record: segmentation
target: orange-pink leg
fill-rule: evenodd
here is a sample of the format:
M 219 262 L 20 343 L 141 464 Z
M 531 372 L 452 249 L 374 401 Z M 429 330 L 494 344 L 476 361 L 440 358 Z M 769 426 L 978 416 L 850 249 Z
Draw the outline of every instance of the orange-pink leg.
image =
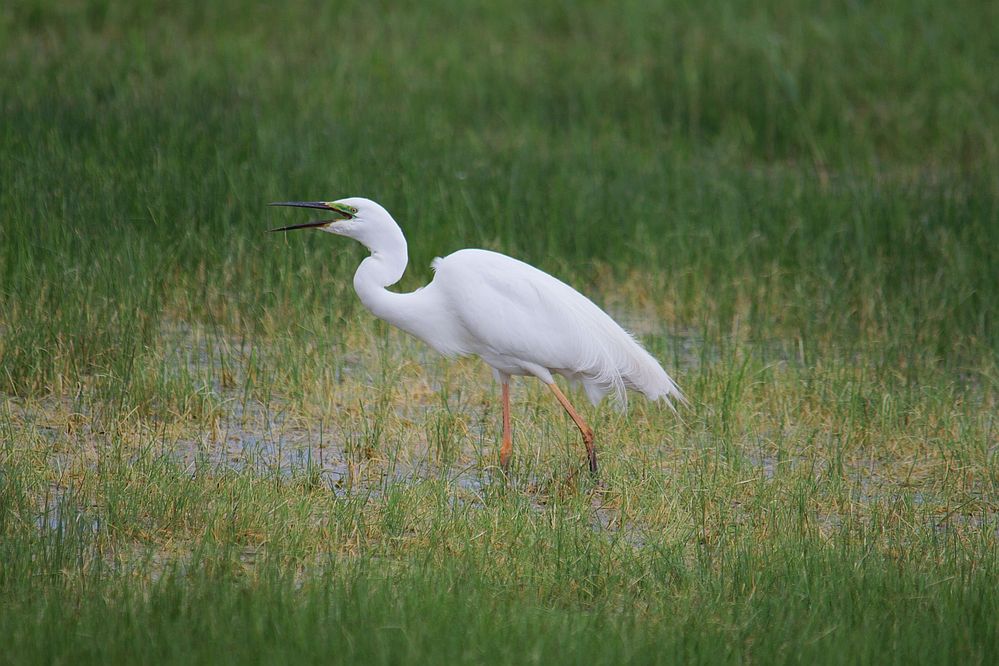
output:
M 503 413 L 502 418 L 502 443 L 500 453 L 500 465 L 505 470 L 509 469 L 509 464 L 512 451 L 512 434 L 510 412 L 510 405 L 509 384 L 505 381 L 502 385 L 502 409 Z
M 582 417 L 575 409 L 571 403 L 555 383 L 547 384 L 560 403 L 572 419 L 579 429 L 587 452 L 590 471 L 595 474 L 597 471 L 597 463 L 596 452 L 594 442 L 594 432 L 586 423 Z

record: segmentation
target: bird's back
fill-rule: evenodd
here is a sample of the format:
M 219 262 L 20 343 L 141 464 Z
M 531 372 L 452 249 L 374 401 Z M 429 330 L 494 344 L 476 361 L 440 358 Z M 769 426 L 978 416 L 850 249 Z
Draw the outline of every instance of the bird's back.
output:
M 582 382 L 590 399 L 595 402 L 611 391 L 622 406 L 627 403 L 625 389 L 638 390 L 652 400 L 663 398 L 684 400 L 680 390 L 661 366 L 635 339 L 589 299 L 558 279 L 525 263 L 499 253 L 470 249 L 457 252 L 434 261 L 435 277 L 429 288 L 437 292 L 442 304 L 464 329 L 464 352 L 478 355 L 499 371 L 508 374 L 534 375 L 546 381 L 545 371 Z

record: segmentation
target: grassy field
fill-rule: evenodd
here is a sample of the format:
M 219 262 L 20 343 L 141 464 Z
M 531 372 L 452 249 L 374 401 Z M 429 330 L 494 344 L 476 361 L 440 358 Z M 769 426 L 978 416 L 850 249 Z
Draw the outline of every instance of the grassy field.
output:
M 999 180 L 999 5 L 975 2 L 708 2 L 134 3 L 17 1 L 0 6 L 0 644 L 0 663 L 412 663 L 996 663 L 999 659 Z M 300 218 L 265 206 L 269 200 L 375 198 L 392 211 L 410 238 L 411 264 L 401 289 L 429 281 L 431 258 L 471 245 L 504 251 L 552 272 L 589 294 L 642 339 L 692 399 L 678 417 L 637 397 L 624 415 L 607 404 L 588 410 L 603 459 L 599 481 L 586 474 L 578 434 L 542 386 L 525 380 L 514 384 L 514 464 L 508 477 L 498 472 L 499 390 L 479 360 L 447 361 L 363 311 L 350 284 L 362 247 L 319 234 L 267 235 L 265 230 Z

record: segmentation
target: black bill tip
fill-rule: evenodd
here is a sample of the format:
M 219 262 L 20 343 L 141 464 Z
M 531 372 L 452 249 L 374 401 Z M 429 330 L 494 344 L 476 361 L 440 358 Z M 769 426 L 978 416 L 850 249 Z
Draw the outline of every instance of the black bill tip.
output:
M 269 206 L 286 207 L 311 208 L 314 209 L 331 210 L 330 202 L 314 201 L 310 202 L 306 201 L 291 201 L 289 202 L 272 202 L 268 204 Z
M 310 228 L 319 228 L 324 227 L 335 221 L 333 220 L 315 220 L 309 222 L 282 227 L 269 230 L 269 232 L 277 232 L 301 229 Z

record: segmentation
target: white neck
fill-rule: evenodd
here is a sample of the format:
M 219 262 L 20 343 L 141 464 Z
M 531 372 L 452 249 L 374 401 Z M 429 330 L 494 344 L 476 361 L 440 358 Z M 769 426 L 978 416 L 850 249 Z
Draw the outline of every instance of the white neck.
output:
M 353 282 L 355 290 L 363 304 L 376 316 L 410 333 L 417 334 L 420 309 L 415 299 L 416 291 L 412 294 L 402 294 L 389 291 L 385 288 L 401 280 L 408 262 L 408 247 L 402 232 L 396 228 L 399 233 L 379 237 L 377 242 L 366 243 L 373 254 L 363 260 L 355 272 Z
M 363 226 L 351 227 L 349 235 L 364 244 L 372 254 L 363 260 L 354 274 L 354 288 L 363 304 L 376 316 L 423 341 L 441 353 L 449 355 L 466 353 L 459 327 L 448 314 L 446 304 L 434 282 L 411 293 L 395 293 L 385 288 L 400 281 L 408 262 L 408 249 L 404 235 L 396 223 L 387 213 L 373 224 L 371 219 Z
M 382 303 L 385 295 L 397 295 L 392 292 L 388 292 L 385 288 L 398 282 L 403 275 L 409 259 L 406 254 L 390 254 L 376 251 L 363 260 L 355 272 L 353 281 L 354 287 L 361 300 L 376 316 L 383 317 L 379 307 Z

